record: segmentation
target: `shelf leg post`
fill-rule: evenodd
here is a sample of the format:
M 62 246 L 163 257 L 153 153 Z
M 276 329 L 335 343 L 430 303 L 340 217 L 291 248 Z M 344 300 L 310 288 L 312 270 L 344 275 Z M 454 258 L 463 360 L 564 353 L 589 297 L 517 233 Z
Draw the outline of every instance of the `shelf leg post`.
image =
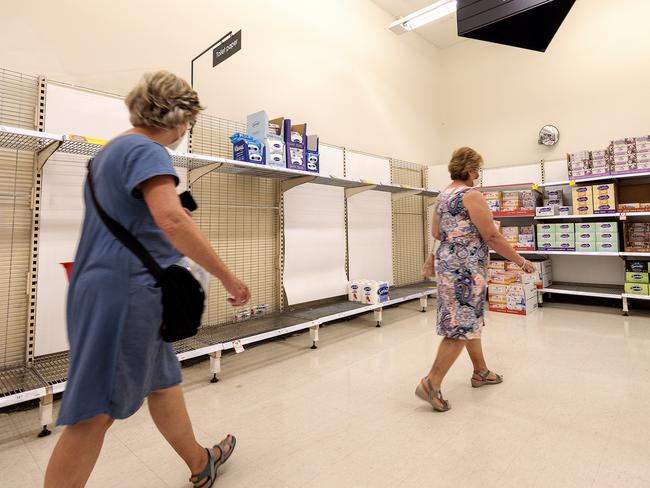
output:
M 52 388 L 48 387 L 46 396 L 39 400 L 39 418 L 42 429 L 37 436 L 40 438 L 48 436 L 52 433 L 47 426 L 53 423 L 53 397 Z
M 628 298 L 626 297 L 622 297 L 623 311 L 623 316 L 628 316 L 629 314 L 629 309 Z
M 424 296 L 420 298 L 420 300 L 421 312 L 425 312 L 427 311 L 428 303 L 428 297 L 426 296 Z
M 543 307 L 544 301 L 543 296 L 544 296 L 543 292 L 539 291 L 538 291 L 537 295 L 538 299 L 538 307 L 541 308 Z
M 374 317 L 376 321 L 376 327 L 381 327 L 383 323 L 383 310 L 384 309 L 381 308 L 374 310 Z
M 210 370 L 213 375 L 212 379 L 209 381 L 212 383 L 217 383 L 219 380 L 217 374 L 221 372 L 221 361 L 222 351 L 217 351 L 210 354 Z
M 312 343 L 311 350 L 316 349 L 318 348 L 317 344 L 319 341 L 319 325 L 310 328 L 310 337 L 312 341 Z

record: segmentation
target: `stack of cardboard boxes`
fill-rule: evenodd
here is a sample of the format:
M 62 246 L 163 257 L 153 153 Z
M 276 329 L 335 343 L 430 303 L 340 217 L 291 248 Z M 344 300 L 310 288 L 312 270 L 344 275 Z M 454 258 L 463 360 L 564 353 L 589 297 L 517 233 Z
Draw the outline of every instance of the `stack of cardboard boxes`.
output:
M 650 262 L 637 260 L 628 260 L 626 263 L 626 274 L 625 293 L 639 295 L 650 295 Z
M 538 249 L 550 251 L 557 250 L 574 251 L 576 247 L 575 225 L 572 223 L 562 223 L 558 224 L 537 224 L 537 237 Z
M 608 155 L 612 168 L 612 174 L 621 174 L 650 171 L 650 136 L 643 136 L 641 137 L 628 138 L 611 141 L 608 150 Z
M 505 238 L 515 249 L 522 250 L 535 250 L 535 241 L 534 226 L 508 226 L 506 227 L 501 227 L 501 233 Z
M 508 261 L 491 261 L 488 270 L 489 283 L 488 288 L 488 296 L 489 310 L 497 312 L 510 313 L 524 315 L 529 314 L 537 309 L 537 288 L 549 287 L 552 281 L 550 260 L 534 262 L 537 271 L 531 274 L 524 273 L 518 265 Z
M 515 191 L 483 191 L 482 193 L 493 213 L 519 213 L 523 211 L 533 211 L 537 205 L 541 203 L 541 195 L 538 191 L 532 190 L 519 190 Z
M 563 190 L 561 189 L 548 189 L 543 200 L 543 206 L 536 208 L 536 215 L 541 216 L 572 215 L 573 211 L 573 207 L 565 205 Z
M 584 252 L 619 252 L 619 237 L 618 226 L 616 222 L 599 222 L 595 223 L 581 223 L 575 224 L 576 240 L 576 250 Z

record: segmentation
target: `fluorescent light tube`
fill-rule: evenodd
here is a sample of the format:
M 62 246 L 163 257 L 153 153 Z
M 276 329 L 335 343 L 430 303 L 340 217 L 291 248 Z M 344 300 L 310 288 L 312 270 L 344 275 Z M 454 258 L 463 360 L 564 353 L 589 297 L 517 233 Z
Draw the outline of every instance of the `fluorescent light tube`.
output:
M 392 23 L 389 27 L 392 31 L 398 34 L 414 30 L 424 25 L 449 15 L 455 12 L 457 8 L 457 0 L 442 0 L 415 12 Z

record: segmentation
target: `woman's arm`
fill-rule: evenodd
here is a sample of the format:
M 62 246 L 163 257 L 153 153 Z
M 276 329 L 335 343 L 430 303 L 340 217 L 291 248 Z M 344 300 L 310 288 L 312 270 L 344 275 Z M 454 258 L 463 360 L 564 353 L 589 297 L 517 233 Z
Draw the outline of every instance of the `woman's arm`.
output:
M 432 222 L 432 237 L 436 240 L 440 240 L 440 226 L 439 228 L 440 223 L 438 214 L 437 209 L 437 205 L 435 208 L 433 217 Z
M 211 247 L 208 241 L 195 223 L 182 207 L 175 190 L 174 179 L 170 176 L 157 176 L 146 181 L 140 187 L 145 200 L 154 220 L 175 248 L 184 255 L 190 258 L 203 267 L 211 274 L 221 281 L 224 286 L 233 298 L 229 300 L 233 306 L 241 306 L 248 302 L 250 295 L 248 287 L 241 281 L 235 277 Z
M 483 195 L 478 191 L 468 191 L 463 198 L 463 202 L 469 213 L 470 218 L 487 244 L 499 254 L 522 267 L 528 273 L 532 272 L 534 268 L 532 264 L 516 252 L 497 229 L 493 220 L 492 213 Z

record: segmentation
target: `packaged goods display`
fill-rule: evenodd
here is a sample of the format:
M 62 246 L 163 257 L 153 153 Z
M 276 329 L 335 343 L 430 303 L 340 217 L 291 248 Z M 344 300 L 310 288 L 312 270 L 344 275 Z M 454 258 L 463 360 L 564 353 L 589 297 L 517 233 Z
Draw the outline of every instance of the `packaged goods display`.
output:
M 650 252 L 650 222 L 624 222 L 624 247 L 626 252 Z
M 362 303 L 368 305 L 375 305 L 387 302 L 389 300 L 390 290 L 389 283 L 384 281 L 366 280 L 355 280 L 348 283 L 348 299 L 349 301 Z
M 550 285 L 550 267 L 539 266 L 537 273 L 529 274 L 524 273 L 518 265 L 508 261 L 492 261 L 489 275 L 488 296 L 489 311 L 501 312 L 524 315 L 529 314 L 537 309 L 537 287 L 542 288 L 544 282 Z
M 516 249 L 521 250 L 535 250 L 535 233 L 534 226 L 504 226 L 500 228 L 501 233 L 511 246 Z
M 493 213 L 509 214 L 507 213 L 520 214 L 528 212 L 533 212 L 537 205 L 541 205 L 542 197 L 540 192 L 536 190 L 521 190 L 495 191 L 487 190 L 482 193 Z
M 575 215 L 582 215 L 593 214 L 594 207 L 593 202 L 593 190 L 592 186 L 574 186 L 572 189 L 572 197 L 574 212 Z
M 616 197 L 615 193 L 616 189 L 614 183 L 608 183 L 606 184 L 600 184 L 592 186 L 593 206 L 595 214 L 601 214 L 616 213 Z
M 636 260 L 627 260 L 625 267 L 626 272 L 625 274 L 626 282 L 624 286 L 626 294 L 641 295 L 650 295 L 650 261 Z

